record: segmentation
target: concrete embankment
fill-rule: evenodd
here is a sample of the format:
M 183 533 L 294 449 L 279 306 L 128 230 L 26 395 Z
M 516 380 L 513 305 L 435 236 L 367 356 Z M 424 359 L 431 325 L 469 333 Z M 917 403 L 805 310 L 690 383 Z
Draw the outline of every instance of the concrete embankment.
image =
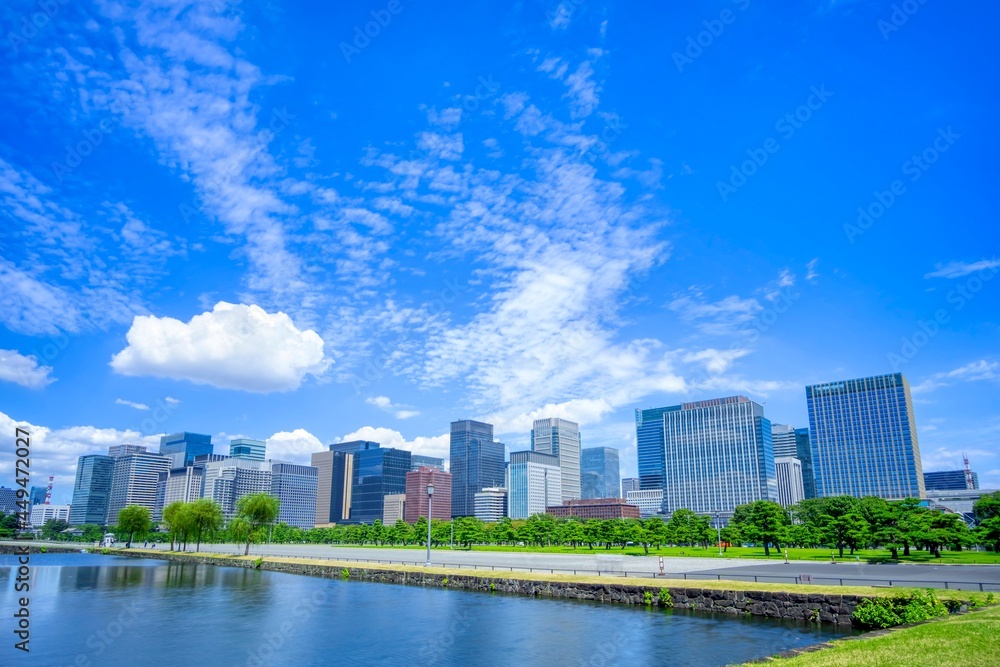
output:
M 849 625 L 853 611 L 865 595 L 753 589 L 752 585 L 742 585 L 738 582 L 713 582 L 713 587 L 701 588 L 661 579 L 617 578 L 538 574 L 517 572 L 492 575 L 469 574 L 465 571 L 397 565 L 364 564 L 279 557 L 246 557 L 209 554 L 113 549 L 110 553 L 133 557 L 158 559 L 181 563 L 197 563 L 228 567 L 238 567 L 337 579 L 438 587 L 529 596 L 587 600 L 610 603 L 663 606 L 734 615 L 747 615 Z M 670 596 L 660 596 L 664 589 Z

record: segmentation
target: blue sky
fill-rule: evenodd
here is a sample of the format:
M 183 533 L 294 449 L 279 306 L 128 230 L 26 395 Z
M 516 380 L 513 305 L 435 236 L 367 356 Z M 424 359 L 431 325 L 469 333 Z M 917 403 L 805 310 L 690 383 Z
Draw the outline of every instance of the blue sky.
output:
M 446 456 L 448 422 L 469 417 L 491 420 L 512 450 L 527 446 L 531 418 L 556 415 L 580 421 L 584 445 L 621 447 L 624 475 L 635 474 L 633 409 L 741 393 L 762 402 L 771 421 L 806 426 L 805 384 L 902 370 L 912 385 L 925 470 L 959 468 L 964 450 L 986 486 L 1000 487 L 998 311 L 1000 288 L 996 216 L 997 7 L 913 3 L 907 15 L 889 2 L 805 2 L 781 9 L 748 0 L 636 6 L 590 0 L 470 7 L 465 3 L 332 3 L 338 6 L 244 2 L 78 2 L 41 9 L 30 1 L 3 3 L 0 76 L 0 484 L 12 482 L 14 423 L 32 428 L 34 482 L 56 474 L 55 501 L 69 501 L 76 458 L 120 442 L 154 442 L 159 433 L 183 430 L 213 434 L 219 450 L 235 435 L 267 439 L 272 456 L 302 461 L 329 442 L 357 436 Z

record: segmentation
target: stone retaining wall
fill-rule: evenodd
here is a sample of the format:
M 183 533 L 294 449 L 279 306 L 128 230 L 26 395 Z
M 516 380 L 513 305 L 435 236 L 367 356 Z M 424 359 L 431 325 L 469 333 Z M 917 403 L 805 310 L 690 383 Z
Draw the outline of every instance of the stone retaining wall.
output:
M 251 568 L 320 577 L 410 585 L 431 586 L 486 592 L 496 592 L 529 596 L 589 600 L 601 602 L 640 605 L 645 604 L 645 593 L 650 592 L 654 606 L 659 604 L 658 595 L 662 587 L 619 584 L 536 580 L 460 574 L 440 574 L 331 564 L 327 565 L 264 560 L 258 565 L 253 559 L 172 553 L 143 553 L 114 550 L 116 554 L 167 560 L 185 563 L 198 563 L 229 567 Z M 721 590 L 680 587 L 667 587 L 674 607 L 734 615 L 751 615 L 847 625 L 851 625 L 851 614 L 864 596 L 805 593 Z

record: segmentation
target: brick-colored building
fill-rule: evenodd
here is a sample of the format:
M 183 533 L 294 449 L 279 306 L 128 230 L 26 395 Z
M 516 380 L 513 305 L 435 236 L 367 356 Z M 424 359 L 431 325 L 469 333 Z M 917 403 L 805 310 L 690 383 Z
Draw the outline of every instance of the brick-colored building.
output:
M 629 505 L 625 499 L 617 498 L 600 498 L 596 499 L 577 499 L 564 501 L 561 505 L 548 507 L 545 513 L 562 518 L 574 516 L 583 519 L 603 519 L 640 518 L 640 510 L 637 506 Z
M 404 516 L 407 523 L 415 523 L 420 516 L 427 516 L 428 510 L 427 486 L 433 483 L 434 489 L 432 507 L 433 519 L 451 520 L 452 504 L 451 500 L 452 492 L 452 475 L 435 467 L 423 466 L 406 474 L 406 496 L 404 510 Z

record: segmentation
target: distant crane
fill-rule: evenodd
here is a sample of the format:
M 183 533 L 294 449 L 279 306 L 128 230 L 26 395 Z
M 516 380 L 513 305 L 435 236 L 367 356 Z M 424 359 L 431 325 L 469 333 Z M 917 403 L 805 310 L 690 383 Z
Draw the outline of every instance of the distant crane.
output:
M 45 500 L 44 503 L 46 505 L 50 505 L 51 503 L 52 490 L 53 486 L 54 475 L 50 475 L 47 487 Z
M 965 475 L 966 486 L 967 490 L 973 490 L 975 486 L 974 480 L 967 455 L 963 452 L 964 469 Z

